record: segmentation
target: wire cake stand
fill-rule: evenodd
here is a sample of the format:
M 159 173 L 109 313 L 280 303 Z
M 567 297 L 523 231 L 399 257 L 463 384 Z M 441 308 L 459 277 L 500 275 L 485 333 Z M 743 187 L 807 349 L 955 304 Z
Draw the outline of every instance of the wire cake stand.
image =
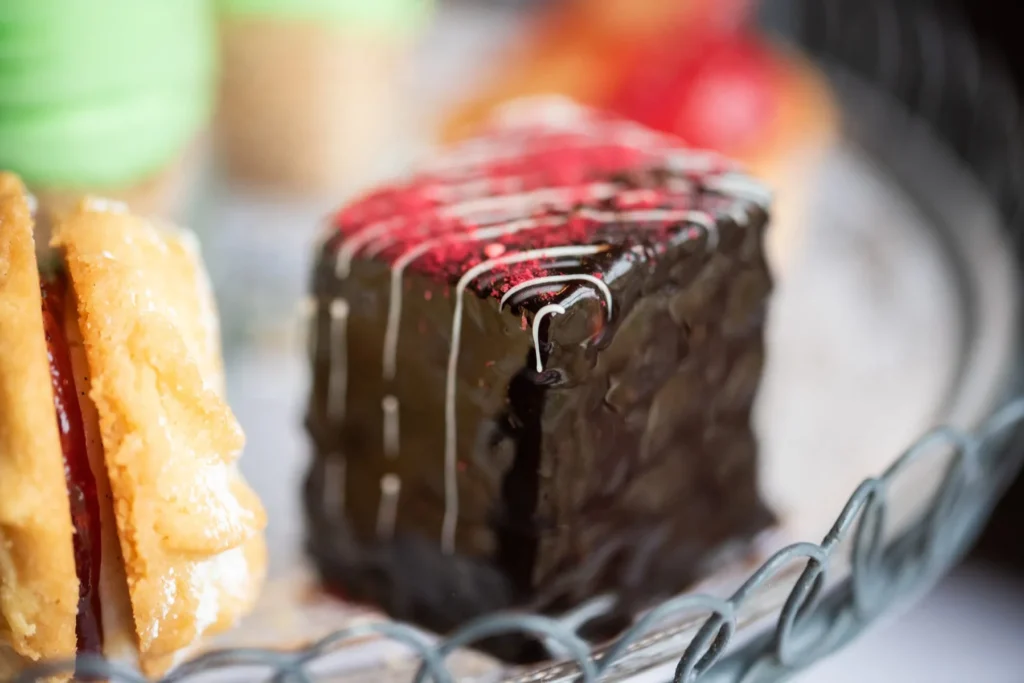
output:
M 460 680 L 536 683 L 637 680 L 652 683 L 760 683 L 785 679 L 839 648 L 872 623 L 925 593 L 965 552 L 1024 457 L 1024 352 L 1017 335 L 1018 268 L 1024 258 L 1024 212 L 1017 189 L 1024 186 L 1024 145 L 1019 137 L 1018 103 L 1006 75 L 984 55 L 973 40 L 922 4 L 887 0 L 782 0 L 766 3 L 765 16 L 829 72 L 847 114 L 845 134 L 928 216 L 938 240 L 955 256 L 968 328 L 1001 325 L 1009 344 L 992 346 L 980 333 L 968 339 L 956 393 L 946 406 L 947 425 L 930 430 L 880 474 L 858 485 L 828 533 L 819 543 L 798 542 L 774 552 L 758 569 L 737 581 L 729 597 L 686 593 L 649 610 L 615 641 L 594 646 L 578 635 L 579 627 L 602 610 L 600 600 L 559 618 L 518 613 L 489 614 L 438 641 L 405 624 L 386 621 L 360 624 L 335 633 L 299 651 L 234 649 L 207 653 L 178 667 L 165 681 L 264 680 L 287 683 L 317 680 L 449 682 Z M 497 671 L 468 677 L 449 668 L 449 655 L 487 637 L 512 633 L 534 635 L 546 643 L 553 661 L 533 668 Z M 323 664 L 338 652 L 368 637 L 393 642 L 412 653 L 414 665 L 367 679 L 324 672 Z M 15 679 L 27 683 L 62 673 L 126 683 L 145 682 L 134 670 L 98 658 L 84 657 L 75 662 L 47 662 Z M 907 506 L 906 480 L 923 471 L 934 481 L 918 505 Z M 998 396 L 980 396 L 974 378 L 986 373 L 1001 376 Z M 1000 308 L 992 304 L 997 287 L 1009 288 L 1014 304 Z M 1008 264 L 1001 283 L 992 283 L 999 262 Z

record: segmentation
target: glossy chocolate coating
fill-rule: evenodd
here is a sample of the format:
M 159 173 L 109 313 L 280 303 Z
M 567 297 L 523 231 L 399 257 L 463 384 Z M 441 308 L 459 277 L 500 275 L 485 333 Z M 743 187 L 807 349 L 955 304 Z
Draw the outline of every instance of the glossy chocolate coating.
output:
M 757 445 L 751 426 L 751 411 L 764 359 L 763 330 L 771 281 L 761 249 L 768 216 L 758 204 L 729 197 L 695 181 L 686 192 L 687 207 L 714 221 L 703 227 L 689 220 L 633 221 L 629 210 L 588 230 L 578 244 L 599 245 L 600 251 L 582 258 L 547 260 L 539 276 L 589 274 L 607 286 L 613 306 L 593 282 L 573 281 L 526 289 L 500 306 L 515 273 L 472 280 L 463 296 L 454 398 L 459 516 L 451 554 L 440 538 L 445 521 L 446 374 L 453 342 L 453 312 L 459 277 L 468 267 L 408 270 L 402 280 L 402 306 L 393 379 L 386 379 L 383 363 L 393 260 L 355 257 L 345 277 L 338 276 L 337 255 L 345 235 L 331 237 L 323 247 L 314 276 L 313 387 L 307 422 L 315 453 L 306 488 L 310 553 L 326 583 L 348 598 L 376 603 L 393 616 L 444 632 L 493 609 L 520 607 L 555 613 L 607 592 L 618 596 L 617 616 L 626 616 L 660 598 L 682 590 L 715 569 L 727 550 L 746 542 L 773 522 L 757 493 Z M 602 177 L 621 191 L 663 187 L 674 175 L 664 167 Z M 530 216 L 569 223 L 588 210 L 616 212 L 614 199 L 597 199 Z M 393 524 L 381 534 L 382 478 L 396 474 L 401 483 Z M 484 647 L 509 660 L 538 657 L 535 643 L 498 638 Z M 385 396 L 400 404 L 398 453 L 386 454 Z M 331 406 L 331 378 L 340 354 L 347 365 L 344 414 Z M 534 317 L 555 304 L 565 309 L 538 324 L 542 369 L 538 371 L 533 339 Z M 345 301 L 345 337 L 339 341 L 331 307 Z M 329 474 L 344 460 L 344 478 Z M 537 244 L 503 245 L 512 252 Z

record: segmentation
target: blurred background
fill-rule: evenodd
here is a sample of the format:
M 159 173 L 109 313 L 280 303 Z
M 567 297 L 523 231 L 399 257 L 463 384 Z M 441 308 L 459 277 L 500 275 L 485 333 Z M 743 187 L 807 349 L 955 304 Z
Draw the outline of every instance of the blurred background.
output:
M 854 202 L 868 225 L 860 170 L 834 161 L 851 114 L 814 57 L 765 27 L 786 33 L 793 3 L 740 0 L 187 0 L 147 3 L 134 0 L 0 0 L 0 166 L 20 172 L 40 199 L 43 217 L 56 218 L 84 191 L 123 197 L 139 211 L 187 223 L 200 234 L 222 311 L 231 398 L 250 438 L 244 468 L 269 505 L 276 572 L 296 563 L 302 533 L 297 496 L 307 453 L 301 429 L 306 387 L 297 304 L 304 297 L 313 250 L 334 209 L 372 183 L 401 172 L 436 147 L 455 143 L 479 131 L 493 107 L 520 96 L 557 93 L 612 111 L 739 159 L 779 191 L 770 255 L 781 282 L 804 282 L 824 254 L 857 252 L 859 261 L 833 275 L 857 323 L 836 317 L 837 300 L 800 300 L 804 317 L 831 321 L 817 339 L 836 362 L 857 372 L 835 375 L 851 401 L 891 400 L 850 435 L 850 453 L 874 450 L 847 471 L 814 470 L 828 503 L 845 497 L 861 477 L 879 470 L 931 420 L 947 388 L 945 375 L 957 350 L 926 341 L 950 323 L 941 271 L 906 274 L 927 245 L 894 236 L 886 254 L 873 253 L 879 235 L 855 220 L 824 242 L 814 235 L 822 215 L 844 216 Z M 1013 683 L 1024 679 L 1024 541 L 1024 482 L 1010 490 L 972 556 L 917 607 L 893 617 L 846 650 L 800 678 L 801 683 L 900 681 Z M 921 16 L 960 26 L 993 64 L 1005 62 L 1017 88 L 1024 88 L 1021 6 L 1004 0 L 872 0 L 873 5 L 921 6 Z M 822 426 L 823 437 L 787 431 L 778 441 L 816 452 L 836 430 Z M 895 336 L 890 355 L 860 352 L 878 345 L 862 329 Z M 789 469 L 775 487 L 783 498 L 804 483 Z M 861 27 L 866 45 L 887 29 L 884 23 Z M 823 6 L 834 4 L 840 21 L 851 0 L 817 0 Z M 973 105 L 1009 108 L 1017 97 Z M 876 440 L 855 444 L 860 431 L 872 431 Z M 794 422 L 809 404 L 793 402 Z
M 811 683 L 831 681 L 1012 681 L 1021 680 L 1024 654 L 1017 644 L 1024 631 L 1024 545 L 1019 536 L 1024 520 L 1024 477 L 1018 476 L 998 507 L 973 552 L 959 568 L 915 609 L 898 619 L 879 628 L 801 679 Z M 975 32 L 984 49 L 1006 64 L 1018 89 L 1024 87 L 1024 46 L 1014 31 L 1024 17 L 1024 6 L 993 0 L 956 0 L 935 3 L 939 10 Z

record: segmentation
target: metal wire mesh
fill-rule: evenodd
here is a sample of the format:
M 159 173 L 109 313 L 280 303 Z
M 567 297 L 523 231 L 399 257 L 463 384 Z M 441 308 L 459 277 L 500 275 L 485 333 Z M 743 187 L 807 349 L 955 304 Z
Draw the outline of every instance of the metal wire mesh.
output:
M 640 650 L 653 629 L 670 617 L 693 616 L 700 618 L 695 634 L 680 650 L 672 679 L 676 683 L 735 681 L 746 683 L 777 680 L 832 652 L 897 601 L 932 585 L 968 545 L 1008 478 L 1020 467 L 1024 398 L 1010 400 L 973 433 L 942 427 L 926 434 L 880 476 L 863 481 L 821 543 L 794 543 L 774 553 L 728 598 L 697 594 L 675 597 L 645 614 L 610 645 L 595 649 L 575 632 L 579 620 L 513 613 L 494 614 L 478 619 L 435 644 L 411 626 L 390 622 L 360 625 L 334 633 L 303 650 L 294 652 L 242 649 L 213 652 L 188 662 L 164 679 L 164 683 L 184 682 L 214 671 L 246 671 L 246 681 L 267 677 L 278 683 L 313 681 L 312 666 L 358 639 L 374 636 L 403 645 L 419 663 L 414 682 L 451 683 L 457 679 L 445 663 L 450 653 L 490 636 L 515 633 L 538 636 L 565 657 L 556 665 L 512 677 L 513 681 L 595 681 L 615 674 L 616 667 Z M 981 56 L 972 40 L 915 4 L 875 0 L 795 0 L 787 3 L 799 37 L 811 53 L 835 63 L 897 96 L 910 113 L 928 123 L 982 182 L 998 202 L 1008 235 L 1024 255 L 1024 223 L 1018 180 L 1024 168 L 1015 102 L 1006 77 Z M 893 536 L 884 533 L 895 481 L 911 467 L 945 467 L 942 483 L 925 515 L 905 532 Z M 740 615 L 756 592 L 783 579 L 795 564 L 802 569 L 765 635 L 740 644 L 737 637 Z M 39 682 L 55 674 L 76 672 L 82 678 L 102 677 L 118 683 L 145 683 L 139 673 L 96 656 L 44 664 L 15 678 L 17 683 Z M 830 565 L 843 548 L 849 548 L 850 575 L 831 586 Z
M 668 615 L 701 614 L 705 618 L 679 660 L 672 680 L 676 683 L 700 681 L 726 652 L 737 629 L 737 616 L 751 596 L 780 577 L 795 561 L 804 566 L 777 616 L 772 638 L 740 680 L 756 680 L 757 671 L 797 671 L 836 648 L 855 624 L 868 623 L 914 586 L 931 583 L 955 560 L 978 519 L 982 518 L 1006 474 L 1019 464 L 1019 452 L 1005 450 L 1006 441 L 1024 421 L 1024 399 L 1016 399 L 1003 407 L 974 435 L 943 427 L 925 435 L 881 476 L 866 480 L 857 488 L 822 543 L 795 543 L 776 552 L 727 599 L 706 595 L 682 595 L 651 610 L 598 655 L 573 629 L 571 623 L 550 617 L 512 613 L 493 614 L 470 623 L 435 645 L 418 631 L 404 624 L 389 622 L 360 625 L 331 634 L 304 650 L 289 653 L 246 648 L 213 652 L 186 663 L 165 679 L 163 683 L 178 683 L 215 670 L 259 671 L 281 683 L 297 683 L 314 680 L 308 670 L 320 660 L 355 640 L 374 635 L 404 645 L 421 662 L 414 683 L 453 683 L 456 679 L 444 662 L 453 651 L 498 634 L 523 633 L 544 638 L 563 652 L 575 680 L 596 682 Z M 928 513 L 911 532 L 886 543 L 882 530 L 890 503 L 890 484 L 903 472 L 929 458 L 941 458 L 947 473 Z M 73 661 L 47 663 L 17 677 L 17 683 L 43 681 L 51 675 L 76 672 L 81 678 L 102 677 L 121 683 L 145 683 L 145 679 L 132 670 L 96 657 L 83 657 Z M 851 542 L 851 574 L 842 615 L 828 614 L 828 601 L 821 599 L 831 559 L 843 542 Z

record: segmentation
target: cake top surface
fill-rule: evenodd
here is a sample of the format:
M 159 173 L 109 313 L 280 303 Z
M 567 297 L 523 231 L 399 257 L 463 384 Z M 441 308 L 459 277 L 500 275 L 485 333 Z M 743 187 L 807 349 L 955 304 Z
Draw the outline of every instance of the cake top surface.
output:
M 511 290 L 576 273 L 608 282 L 623 270 L 621 262 L 652 260 L 676 242 L 704 237 L 714 242 L 716 225 L 724 214 L 742 222 L 751 203 L 766 208 L 770 193 L 723 156 L 687 148 L 675 138 L 560 100 L 543 99 L 518 102 L 500 111 L 486 134 L 445 151 L 410 177 L 368 193 L 334 216 L 327 246 L 334 251 L 337 276 L 348 277 L 354 259 L 377 259 L 399 272 L 415 272 L 452 285 L 464 284 L 481 294 L 503 299 Z

